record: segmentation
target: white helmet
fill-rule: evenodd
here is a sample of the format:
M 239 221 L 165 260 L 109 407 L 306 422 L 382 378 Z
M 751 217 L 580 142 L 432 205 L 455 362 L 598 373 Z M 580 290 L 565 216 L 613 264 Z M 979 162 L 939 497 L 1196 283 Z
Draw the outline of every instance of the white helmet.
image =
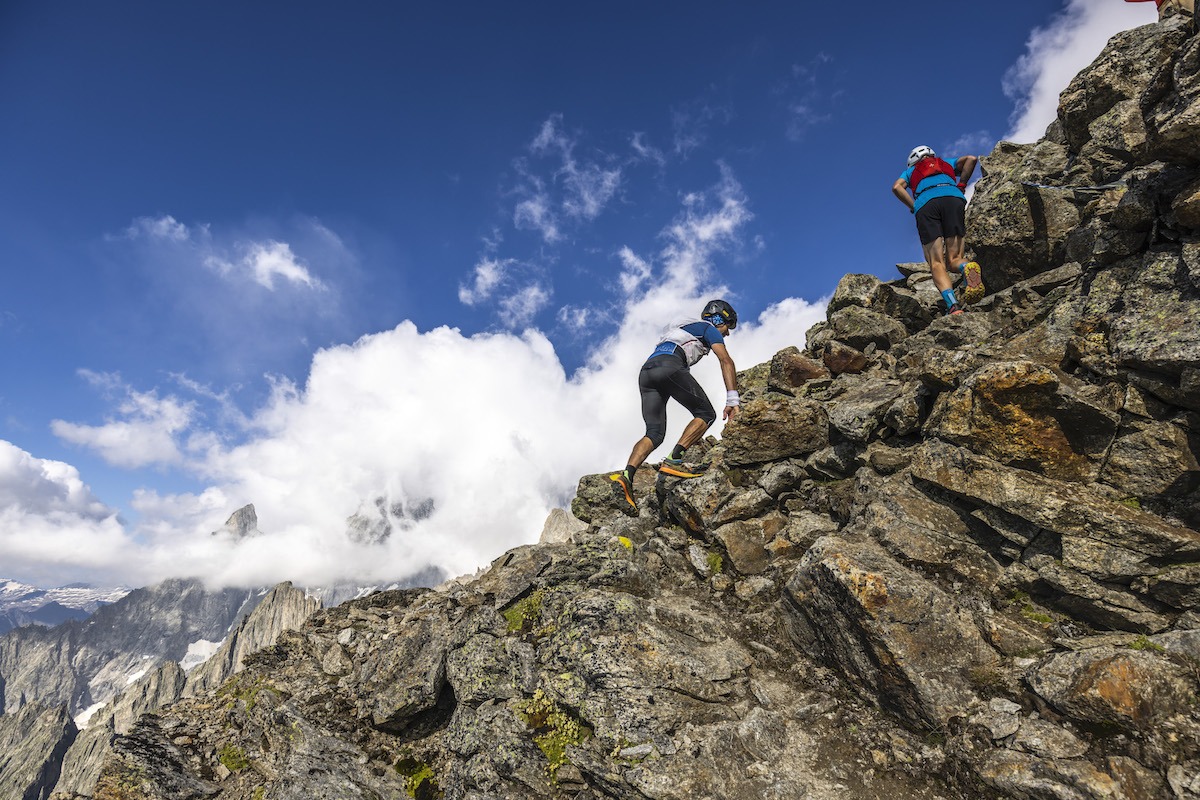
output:
M 908 158 L 907 165 L 912 166 L 922 159 L 927 157 L 931 157 L 937 155 L 930 147 L 922 145 L 917 147 L 912 150 Z

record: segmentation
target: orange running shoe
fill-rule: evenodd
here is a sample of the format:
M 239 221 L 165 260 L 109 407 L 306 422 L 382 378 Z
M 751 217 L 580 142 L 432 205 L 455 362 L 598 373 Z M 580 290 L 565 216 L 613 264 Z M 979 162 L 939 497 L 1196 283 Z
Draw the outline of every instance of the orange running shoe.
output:
M 627 515 L 634 516 L 638 516 L 639 511 L 636 502 L 633 497 L 632 488 L 630 481 L 622 472 L 609 475 L 609 479 L 615 483 L 614 490 L 620 499 L 622 496 L 625 502 L 621 506 Z
M 692 478 L 702 476 L 708 465 L 689 465 L 684 463 L 682 459 L 672 459 L 668 458 L 663 460 L 659 468 L 659 472 L 682 478 Z

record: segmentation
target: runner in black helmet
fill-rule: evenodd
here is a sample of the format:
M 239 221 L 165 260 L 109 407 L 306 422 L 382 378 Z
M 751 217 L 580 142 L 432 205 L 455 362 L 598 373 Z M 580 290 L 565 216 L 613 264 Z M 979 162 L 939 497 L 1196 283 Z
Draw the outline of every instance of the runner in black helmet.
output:
M 676 321 L 664 329 L 658 345 L 642 367 L 639 377 L 643 418 L 646 424 L 646 433 L 634 446 L 625 470 L 610 476 L 615 488 L 628 505 L 627 512 L 635 516 L 638 512 L 632 489 L 634 474 L 650 453 L 663 442 L 666 432 L 666 406 L 668 398 L 674 398 L 693 414 L 678 442 L 660 467 L 660 472 L 679 477 L 696 477 L 702 473 L 683 463 L 683 455 L 687 448 L 696 443 L 716 419 L 716 414 L 710 401 L 688 369 L 711 350 L 719 360 L 727 392 L 723 418 L 728 419 L 737 413 L 739 405 L 735 366 L 724 345 L 724 338 L 737 325 L 737 313 L 726 301 L 718 299 L 709 302 L 704 308 L 699 319 L 689 318 Z

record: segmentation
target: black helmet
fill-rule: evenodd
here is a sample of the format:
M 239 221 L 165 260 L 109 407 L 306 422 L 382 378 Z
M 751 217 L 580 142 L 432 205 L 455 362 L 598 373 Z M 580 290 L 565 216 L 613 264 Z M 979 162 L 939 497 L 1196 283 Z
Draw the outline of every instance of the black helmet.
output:
M 737 313 L 730 304 L 721 299 L 715 299 L 708 302 L 704 308 L 701 315 L 702 319 L 714 324 L 726 324 L 730 330 L 736 328 L 737 322 Z M 717 317 L 716 321 L 711 317 Z

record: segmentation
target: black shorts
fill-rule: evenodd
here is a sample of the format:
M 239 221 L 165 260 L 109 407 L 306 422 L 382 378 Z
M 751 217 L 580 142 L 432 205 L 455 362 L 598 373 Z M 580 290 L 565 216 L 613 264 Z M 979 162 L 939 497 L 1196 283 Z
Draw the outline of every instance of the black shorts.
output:
M 710 401 L 681 358 L 665 354 L 648 359 L 639 373 L 639 384 L 643 417 L 646 423 L 647 435 L 653 440 L 661 441 L 666 429 L 666 405 L 669 398 L 679 401 L 694 417 L 700 418 L 711 424 L 717 417 Z
M 927 245 L 939 238 L 965 237 L 965 214 L 966 200 L 962 197 L 944 196 L 930 199 L 915 214 L 917 228 L 921 244 Z

